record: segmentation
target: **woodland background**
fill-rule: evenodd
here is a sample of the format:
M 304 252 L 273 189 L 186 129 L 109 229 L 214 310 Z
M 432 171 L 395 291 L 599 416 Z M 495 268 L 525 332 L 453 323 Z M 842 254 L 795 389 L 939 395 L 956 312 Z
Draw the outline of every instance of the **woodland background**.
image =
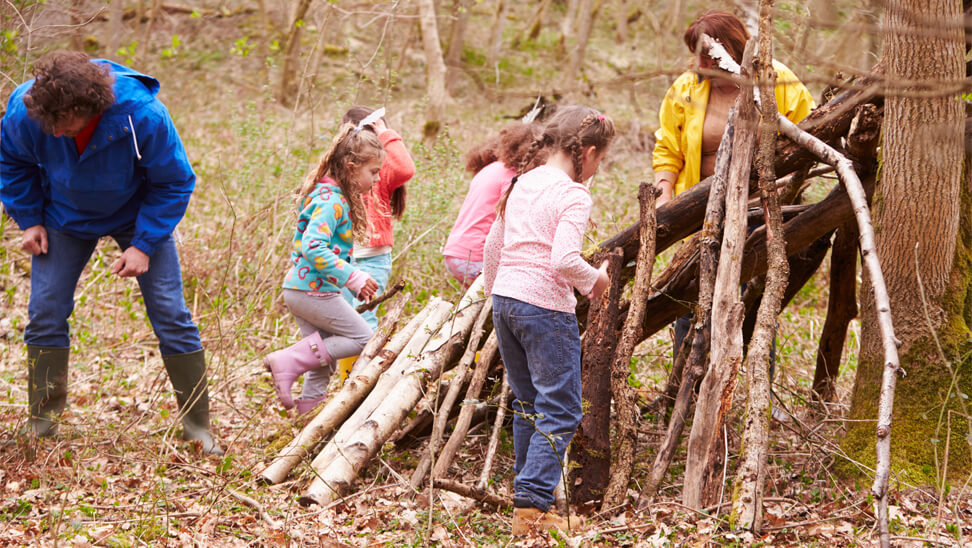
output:
M 278 292 L 293 221 L 292 191 L 329 141 L 345 109 L 356 104 L 387 107 L 389 126 L 401 132 L 417 164 L 404 219 L 396 225 L 393 280 L 403 280 L 412 297 L 405 314 L 417 311 L 434 295 L 455 302 L 461 294 L 442 266 L 440 252 L 471 177 L 463 168 L 463 152 L 530 108 L 539 97 L 590 105 L 613 117 L 619 134 L 591 189 L 595 204 L 587 243 L 591 248 L 638 219 L 637 186 L 651 177 L 650 157 L 659 103 L 669 84 L 689 65 L 681 35 L 690 20 L 709 5 L 692 1 L 561 0 L 518 3 L 494 0 L 274 2 L 50 1 L 4 0 L 0 5 L 0 99 L 4 104 L 15 86 L 29 77 L 29 64 L 50 49 L 73 48 L 128 64 L 162 81 L 161 98 L 171 112 L 199 179 L 180 232 L 185 291 L 210 359 L 210 391 L 215 428 L 228 450 L 224 459 L 204 459 L 176 437 L 175 405 L 135 283 L 112 276 L 107 270 L 119 250 L 104 241 L 78 286 L 74 317 L 69 406 L 60 439 L 36 441 L 25 437 L 27 397 L 22 334 L 26 321 L 30 260 L 19 248 L 20 232 L 8 216 L 0 220 L 0 542 L 13 545 L 287 545 L 488 545 L 509 543 L 510 514 L 468 505 L 448 492 L 410 492 L 404 479 L 421 456 L 422 442 L 388 444 L 362 476 L 355 494 L 327 507 L 301 508 L 295 501 L 308 470 L 275 487 L 258 486 L 254 474 L 301 425 L 279 408 L 261 356 L 298 338 Z M 858 357 L 860 330 L 855 319 L 848 336 L 833 404 L 808 405 L 818 338 L 827 312 L 827 262 L 780 316 L 774 393 L 792 418 L 773 422 L 764 530 L 759 538 L 727 532 L 725 504 L 696 513 L 678 504 L 681 459 L 677 459 L 650 509 L 596 517 L 593 534 L 537 541 L 563 544 L 640 545 L 692 544 L 857 545 L 874 541 L 868 470 L 840 448 Z M 817 98 L 834 79 L 868 71 L 881 57 L 881 3 L 876 0 L 776 2 L 774 56 L 792 68 Z M 892 482 L 892 532 L 899 543 L 958 544 L 972 532 L 967 481 L 948 482 L 947 461 L 927 463 L 927 487 Z M 666 330 L 637 347 L 630 380 L 646 403 L 657 397 L 671 368 L 671 337 Z M 636 494 L 664 429 L 650 414 L 644 417 L 631 489 Z M 473 433 L 453 469 L 457 477 L 477 475 L 488 427 Z M 512 487 L 512 439 L 505 434 L 490 489 L 508 495 Z M 729 432 L 729 471 L 734 470 L 741 420 Z M 835 181 L 822 177 L 808 189 L 810 200 L 822 198 Z M 747 20 L 755 16 L 755 6 L 741 1 L 727 5 Z M 672 258 L 670 250 L 659 257 L 656 273 Z

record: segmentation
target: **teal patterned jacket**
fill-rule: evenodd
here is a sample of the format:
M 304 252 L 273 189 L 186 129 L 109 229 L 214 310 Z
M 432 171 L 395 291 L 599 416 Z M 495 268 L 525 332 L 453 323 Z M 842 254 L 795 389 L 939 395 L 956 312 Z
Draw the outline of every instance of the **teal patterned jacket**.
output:
M 329 177 L 324 177 L 305 199 L 299 213 L 291 250 L 291 267 L 282 286 L 288 289 L 322 292 L 338 292 L 346 284 L 349 277 L 357 270 L 352 261 L 352 223 L 349 213 L 349 204 L 336 181 Z

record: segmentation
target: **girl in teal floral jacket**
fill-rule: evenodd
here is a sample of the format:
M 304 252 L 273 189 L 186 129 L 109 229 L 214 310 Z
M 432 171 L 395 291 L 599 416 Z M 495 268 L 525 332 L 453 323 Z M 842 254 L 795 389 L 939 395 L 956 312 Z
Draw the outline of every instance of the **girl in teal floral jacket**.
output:
M 297 204 L 299 211 L 291 252 L 291 266 L 283 284 L 285 302 L 298 323 L 303 339 L 290 347 L 271 353 L 264 358 L 264 365 L 273 377 L 275 390 L 285 409 L 295 407 L 290 388 L 298 377 L 308 372 L 301 395 L 296 401 L 298 413 L 303 414 L 313 409 L 326 395 L 327 386 L 338 359 L 358 355 L 372 335 L 372 329 L 340 295 L 341 288 L 346 287 L 362 301 L 370 301 L 379 287 L 374 279 L 352 263 L 353 241 L 362 239 L 366 226 L 366 215 L 362 194 L 369 192 L 378 179 L 385 153 L 381 143 L 372 131 L 361 131 L 361 125 L 344 124 L 314 171 L 309 174 L 300 188 Z

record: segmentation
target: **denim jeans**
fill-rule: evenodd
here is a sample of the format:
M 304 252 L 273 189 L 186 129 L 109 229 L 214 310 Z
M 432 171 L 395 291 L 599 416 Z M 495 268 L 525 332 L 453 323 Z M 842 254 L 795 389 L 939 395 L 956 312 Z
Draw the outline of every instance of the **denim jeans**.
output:
M 370 257 L 359 258 L 355 259 L 358 268 L 372 277 L 378 283 L 378 290 L 375 296 L 379 296 L 384 293 L 388 283 L 392 267 L 392 262 L 391 253 L 388 253 Z M 378 322 L 374 308 L 361 314 L 372 330 L 376 330 Z M 342 294 L 347 302 L 355 309 L 364 302 L 355 299 L 351 291 L 346 288 L 342 288 Z
M 574 314 L 541 308 L 512 298 L 493 295 L 493 322 L 508 381 L 515 397 L 512 407 L 514 415 L 513 426 L 515 460 L 514 503 L 516 507 L 533 507 L 546 512 L 554 501 L 554 490 L 565 471 L 563 465 L 566 449 L 582 418 L 580 361 L 581 350 L 577 320 Z
M 47 227 L 48 253 L 32 256 L 31 292 L 28 310 L 29 322 L 25 331 L 25 342 L 29 345 L 57 347 L 70 347 L 69 319 L 74 307 L 74 294 L 81 274 L 97 245 L 98 238 L 77 238 Z M 199 333 L 184 300 L 181 269 L 174 239 L 171 235 L 159 245 L 150 259 L 148 271 L 137 278 L 148 316 L 159 342 L 161 354 L 168 355 L 194 352 L 202 348 Z M 123 250 L 130 246 L 133 231 L 111 235 Z

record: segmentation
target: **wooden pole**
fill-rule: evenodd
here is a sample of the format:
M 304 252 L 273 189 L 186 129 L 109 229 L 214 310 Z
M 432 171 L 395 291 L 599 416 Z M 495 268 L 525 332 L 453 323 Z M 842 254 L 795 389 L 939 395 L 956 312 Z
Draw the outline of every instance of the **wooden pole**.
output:
M 827 163 L 834 166 L 852 204 L 859 231 L 862 262 L 868 273 L 872 285 L 879 329 L 881 336 L 885 360 L 878 410 L 876 434 L 876 466 L 872 492 L 877 500 L 878 516 L 882 545 L 889 544 L 889 526 L 887 493 L 890 470 L 890 444 L 891 420 L 897 375 L 903 373 L 896 348 L 902 343 L 894 336 L 889 296 L 876 252 L 873 227 L 867 203 L 867 195 L 860 179 L 853 168 L 853 163 L 830 146 L 804 131 L 781 116 L 779 121 L 781 131 L 791 139 L 803 145 Z
M 658 191 L 651 183 L 643 182 L 639 188 L 639 196 L 641 225 L 639 250 L 634 284 L 630 298 L 631 306 L 627 315 L 611 368 L 611 390 L 617 415 L 614 439 L 617 443 L 617 449 L 601 508 L 602 514 L 621 505 L 627 500 L 627 490 L 634 464 L 634 453 L 637 442 L 638 424 L 638 414 L 635 390 L 628 382 L 632 354 L 636 345 L 642 340 L 643 322 L 643 311 L 650 288 L 652 270 L 655 259 L 655 214 Z
M 755 66 L 758 78 L 761 113 L 758 163 L 760 197 L 766 219 L 765 228 L 768 250 L 766 284 L 758 311 L 755 331 L 747 354 L 746 365 L 748 392 L 741 459 L 734 484 L 730 524 L 735 530 L 760 531 L 763 517 L 763 490 L 765 482 L 771 411 L 769 370 L 771 357 L 771 348 L 776 336 L 776 327 L 789 274 L 779 199 L 775 186 L 774 153 L 777 130 L 777 108 L 775 97 L 776 74 L 772 65 L 772 18 L 773 0 L 760 0 L 759 55 Z
M 692 508 L 701 509 L 715 502 L 721 486 L 723 458 L 723 428 L 731 403 L 738 369 L 742 361 L 742 304 L 739 299 L 739 288 L 744 244 L 746 239 L 746 206 L 758 114 L 753 103 L 753 87 L 742 85 L 737 98 L 736 133 L 740 138 L 734 140 L 726 199 L 725 228 L 713 296 L 712 315 L 712 337 L 709 367 L 703 378 L 696 405 L 692 431 L 689 438 L 682 503 Z M 751 39 L 743 60 L 743 74 L 747 79 L 754 43 Z

